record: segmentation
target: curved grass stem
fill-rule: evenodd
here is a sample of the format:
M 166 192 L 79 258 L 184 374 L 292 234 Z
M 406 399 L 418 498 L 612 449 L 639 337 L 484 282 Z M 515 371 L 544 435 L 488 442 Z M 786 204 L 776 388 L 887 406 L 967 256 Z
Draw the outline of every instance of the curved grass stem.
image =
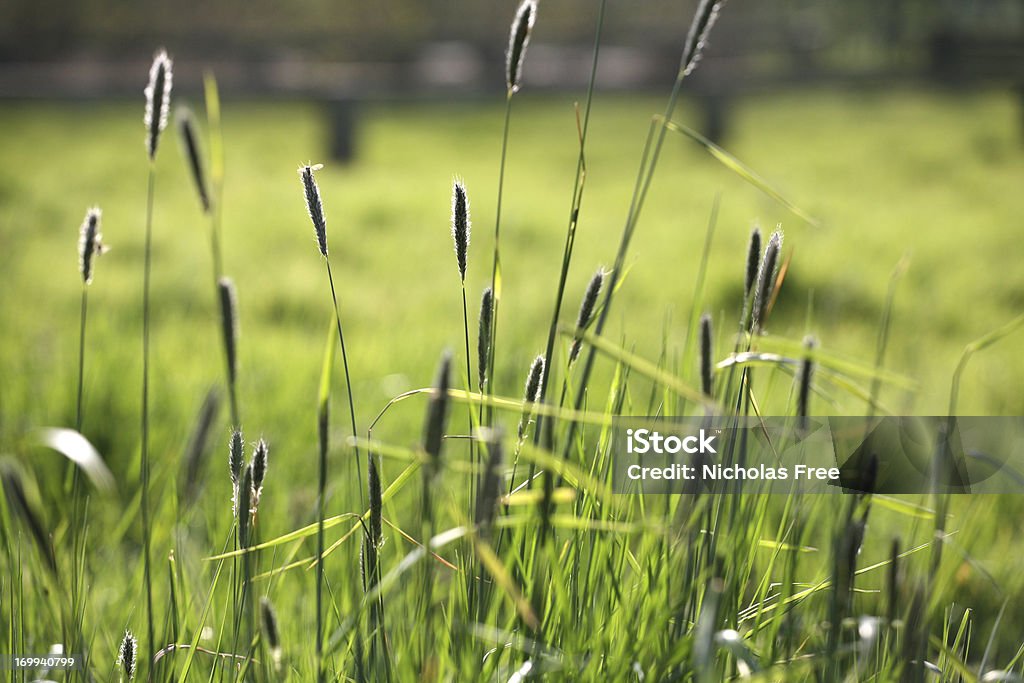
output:
M 358 435 L 356 424 L 354 401 L 347 354 L 334 282 L 329 257 L 325 257 L 326 264 L 335 315 L 336 324 L 340 345 L 346 384 L 346 389 L 350 415 L 350 426 L 354 437 Z M 366 507 L 366 496 L 363 489 L 361 467 L 358 445 L 353 444 L 357 473 L 361 509 Z

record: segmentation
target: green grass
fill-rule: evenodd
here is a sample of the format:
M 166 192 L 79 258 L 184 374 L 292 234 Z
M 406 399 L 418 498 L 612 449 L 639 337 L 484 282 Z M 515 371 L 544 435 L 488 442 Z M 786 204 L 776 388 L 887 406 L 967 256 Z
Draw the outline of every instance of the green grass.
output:
M 891 271 L 906 253 L 911 263 L 897 293 L 887 366 L 918 383 L 913 393 L 886 387 L 881 398 L 895 413 L 942 414 L 947 404 L 951 375 L 964 344 L 1018 315 L 1024 302 L 1019 236 L 1024 168 L 1017 104 L 1008 93 L 786 93 L 740 101 L 726 147 L 822 222 L 820 228 L 805 223 L 723 168 L 693 143 L 670 133 L 630 254 L 630 269 L 605 335 L 651 361 L 682 351 L 708 215 L 717 192 L 723 197 L 703 298 L 715 318 L 722 358 L 739 304 L 746 241 L 752 221 L 784 227 L 791 265 L 768 330 L 794 340 L 813 331 L 826 351 L 870 363 Z M 465 178 L 475 226 L 466 281 L 471 303 L 489 283 L 502 105 L 368 105 L 362 113 L 357 162 L 345 167 L 324 158 L 326 130 L 315 106 L 228 103 L 224 111 L 226 166 L 223 241 L 225 271 L 238 285 L 241 323 L 239 397 L 247 441 L 265 436 L 273 449 L 257 536 L 265 541 L 314 521 L 317 391 L 325 328 L 333 315 L 296 168 L 307 161 L 327 163 L 319 178 L 361 429 L 401 391 L 428 385 L 441 348 L 463 349 L 461 292 L 448 226 L 451 179 Z M 40 481 L 48 521 L 63 539 L 68 531 L 58 502 L 63 462 L 30 444 L 34 427 L 73 424 L 77 370 L 78 277 L 75 247 L 82 211 L 93 203 L 103 207 L 103 238 L 113 249 L 97 261 L 91 289 L 83 431 L 104 455 L 121 484 L 116 497 L 91 499 L 87 563 L 92 570 L 86 623 L 101 677 L 127 624 L 144 633 L 140 597 L 137 434 L 145 162 L 140 103 L 111 105 L 4 104 L 0 109 L 0 129 L 10 132 L 0 150 L 0 452 L 17 454 Z M 180 573 L 186 641 L 191 638 L 216 566 L 202 560 L 221 549 L 231 524 L 225 421 L 216 427 L 201 502 L 174 525 L 173 479 L 204 392 L 224 374 L 209 270 L 208 229 L 170 129 L 159 154 L 154 236 L 151 414 L 155 522 L 153 560 L 160 606 L 166 604 L 166 553 L 174 547 Z M 508 553 L 537 530 L 522 525 L 509 532 L 504 556 L 513 580 L 529 587 L 544 568 L 551 573 L 553 624 L 534 638 L 564 652 L 568 668 L 584 666 L 584 652 L 602 653 L 607 662 L 583 675 L 620 681 L 634 660 L 663 673 L 701 639 L 675 641 L 659 631 L 679 590 L 705 585 L 710 568 L 695 563 L 690 585 L 672 585 L 675 568 L 692 566 L 658 535 L 560 530 L 559 542 L 519 565 Z M 578 149 L 571 96 L 538 98 L 522 93 L 513 114 L 503 210 L 501 337 L 494 391 L 518 398 L 530 360 L 544 349 Z M 563 319 L 568 323 L 596 265 L 611 265 L 643 139 L 660 98 L 597 96 L 587 149 L 587 182 Z M 1015 501 L 980 498 L 955 505 L 956 542 L 976 565 L 949 551 L 935 604 L 973 607 L 980 651 L 1004 597 L 1011 600 L 992 663 L 1010 661 L 1024 622 L 1011 608 L 1022 589 L 1018 560 L 1003 549 L 1021 539 L 996 516 L 1021 512 Z M 726 587 L 718 612 L 735 613 L 754 599 L 762 571 L 779 580 L 785 573 L 756 542 L 775 537 L 782 511 L 750 497 L 737 503 L 737 514 L 768 526 L 734 529 L 723 541 L 728 577 L 754 576 Z M 1024 365 L 1012 339 L 974 358 L 963 379 L 962 414 L 1022 414 Z M 300 569 L 261 585 L 277 607 L 285 650 L 302 681 L 312 672 L 313 572 Z M 356 464 L 339 444 L 347 433 L 340 372 L 335 373 L 328 515 L 357 511 Z M 358 544 L 351 542 L 327 562 L 330 631 L 347 622 L 358 601 Z M 899 532 L 906 548 L 929 537 L 931 523 L 876 508 L 859 567 L 887 558 L 889 538 Z M 831 501 L 801 502 L 814 552 L 794 562 L 795 581 L 809 584 L 827 577 Z M 473 625 L 445 610 L 432 619 L 453 634 L 441 669 L 469 671 L 490 645 L 467 632 Z M 417 443 L 425 400 L 400 402 L 375 429 L 374 437 L 400 446 Z M 400 618 L 415 613 L 414 596 L 398 590 L 384 602 L 397 652 L 415 653 L 416 625 Z M 630 523 L 642 512 L 634 499 L 598 505 L 588 492 L 574 510 L 582 520 Z M 385 517 L 417 536 L 416 476 L 385 507 Z M 484 623 L 516 629 L 515 611 L 492 586 Z M 412 547 L 386 526 L 381 562 L 385 576 Z M 631 375 L 622 411 L 644 414 L 651 385 Z M 590 408 L 602 411 L 615 367 L 604 359 Z M 835 405 L 816 402 L 815 413 L 859 414 L 865 406 L 840 394 Z M 224 574 L 208 626 L 230 623 Z M 290 545 L 262 552 L 256 572 L 285 564 Z M 763 665 L 782 655 L 756 633 L 749 641 Z M 457 494 L 458 505 L 436 502 L 451 525 L 472 514 Z M 793 613 L 810 623 L 822 617 L 825 603 L 812 598 Z M 464 601 L 456 580 L 438 587 L 450 610 Z M 31 615 L 22 631 L 43 640 L 46 618 Z M 35 578 L 27 604 L 52 604 Z M 445 558 L 474 567 L 467 544 Z M 768 410 L 789 411 L 782 389 L 767 402 Z M 459 491 L 465 481 L 457 468 L 447 475 L 448 490 Z M 881 602 L 870 593 L 855 603 L 868 614 Z M 403 465 L 385 460 L 385 488 Z M 870 588 L 882 588 L 884 568 L 863 580 Z M 352 675 L 351 651 L 332 663 Z M 684 100 L 680 119 L 692 124 L 694 106 Z M 690 357 L 679 372 L 697 383 Z M 400 679 L 409 674 L 411 656 L 396 666 Z M 461 430 L 464 412 L 455 409 L 451 428 Z M 351 523 L 331 528 L 328 545 Z M 514 670 L 515 656 L 495 661 Z

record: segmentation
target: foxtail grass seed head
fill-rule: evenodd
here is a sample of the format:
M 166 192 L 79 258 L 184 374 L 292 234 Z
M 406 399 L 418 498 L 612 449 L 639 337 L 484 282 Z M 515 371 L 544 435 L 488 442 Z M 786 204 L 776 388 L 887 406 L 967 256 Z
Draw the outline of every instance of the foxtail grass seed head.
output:
M 494 521 L 500 489 L 503 464 L 503 451 L 501 434 L 499 430 L 489 429 L 484 432 L 483 441 L 487 450 L 487 458 L 485 468 L 479 475 L 479 480 L 474 521 L 481 534 L 486 535 Z
M 712 360 L 713 355 L 712 342 L 712 320 L 710 314 L 706 313 L 701 316 L 700 323 L 700 371 L 702 392 L 709 397 L 713 397 L 713 376 L 714 368 Z
M 98 207 L 88 209 L 85 219 L 80 229 L 79 250 L 79 268 L 84 284 L 88 285 L 92 281 L 94 257 L 101 255 L 107 250 L 102 241 L 102 235 L 100 231 L 101 211 Z
M 843 540 L 843 546 L 841 550 L 841 555 L 843 560 L 842 567 L 851 579 L 856 574 L 856 561 L 862 547 L 866 527 L 866 523 L 861 519 L 851 521 L 845 528 Z M 848 588 L 852 589 L 852 579 Z
M 599 296 L 603 286 L 606 275 L 604 268 L 599 268 L 589 282 L 584 294 L 578 314 L 576 324 L 577 335 L 588 327 L 592 320 Z M 573 341 L 570 351 L 569 359 L 570 365 L 578 358 L 582 345 L 582 340 L 577 336 Z
M 180 499 L 185 505 L 194 502 L 198 487 L 201 469 L 205 463 L 204 456 L 208 453 L 209 437 L 216 421 L 221 405 L 221 395 L 217 386 L 211 386 L 207 393 L 194 423 L 183 457 L 185 472 L 185 478 Z
M 261 438 L 256 445 L 252 459 L 253 489 L 252 508 L 254 512 L 257 508 L 263 491 L 263 485 L 267 472 L 269 453 L 269 447 L 265 440 Z
M 466 274 L 468 249 L 470 241 L 471 227 L 469 212 L 469 205 L 464 183 L 458 179 L 453 182 L 452 205 L 452 235 L 461 279 L 464 283 Z
M 525 385 L 524 400 L 528 405 L 524 407 L 524 411 L 518 427 L 518 438 L 523 439 L 525 435 L 528 424 L 528 420 L 530 409 L 529 404 L 536 402 L 539 399 L 542 388 L 543 375 L 545 364 L 545 360 L 543 355 L 538 355 L 534 360 L 530 368 Z
M 240 480 L 244 463 L 244 445 L 242 432 L 238 429 L 234 429 L 232 433 L 229 444 L 229 468 L 232 483 L 237 486 Z
M 811 385 L 814 369 L 814 364 L 810 354 L 816 348 L 817 344 L 815 338 L 811 336 L 806 336 L 803 343 L 805 351 L 809 352 L 802 361 L 799 376 L 799 383 L 797 405 L 797 413 L 801 429 L 805 429 L 807 425 L 807 420 L 808 414 Z
M 225 346 L 225 351 L 228 370 L 229 382 L 234 385 L 237 378 L 237 349 L 239 334 L 239 329 L 237 309 L 237 293 L 233 281 L 227 277 L 222 277 L 217 281 L 220 306 L 221 321 Z
M 682 63 L 682 72 L 683 76 L 689 75 L 696 66 L 700 59 L 707 42 L 710 31 L 717 19 L 724 0 L 701 0 L 688 33 L 684 47 Z
M 777 267 L 781 250 L 783 237 L 781 231 L 776 230 L 771 236 L 765 250 L 758 274 L 752 317 L 752 332 L 762 331 L 768 310 L 769 303 L 775 286 Z
M 529 402 L 534 402 L 538 400 L 542 387 L 542 383 L 545 360 L 543 355 L 538 355 L 534 360 L 531 365 L 525 385 L 525 400 Z
M 428 457 L 427 470 L 430 475 L 435 475 L 439 472 L 444 434 L 446 427 L 450 400 L 449 396 L 451 356 L 450 352 L 445 351 L 442 355 L 439 365 L 433 391 L 429 401 L 425 425 L 423 443 L 425 452 Z
M 179 107 L 176 111 L 176 118 L 181 141 L 191 173 L 204 213 L 209 213 L 211 207 L 210 196 L 207 188 L 205 173 L 200 150 L 197 130 L 195 122 L 190 110 L 184 107 Z
M 265 597 L 261 597 L 260 602 L 260 606 L 261 622 L 264 638 L 274 664 L 275 670 L 279 670 L 280 666 L 282 651 L 279 626 L 276 613 L 270 601 Z
M 751 233 L 747 254 L 744 293 L 745 299 L 749 299 L 751 292 L 756 280 L 761 257 L 761 243 L 762 239 L 759 227 L 754 227 Z
M 521 79 L 522 65 L 536 16 L 537 8 L 536 0 L 524 0 L 519 7 L 512 23 L 507 54 L 506 75 L 506 82 L 508 93 L 512 94 L 518 91 Z
M 368 492 L 370 516 L 369 521 L 369 529 L 372 543 L 376 547 L 380 546 L 382 539 L 382 486 L 376 459 L 370 452 L 368 458 Z
M 381 483 L 376 460 L 372 452 L 367 455 L 368 467 L 369 527 L 361 551 L 361 560 L 364 583 L 364 588 L 368 590 L 377 584 L 380 575 L 378 566 L 379 550 L 382 544 L 382 496 Z
M 479 315 L 478 344 L 478 373 L 479 377 L 478 386 L 482 393 L 487 381 L 487 373 L 490 351 L 491 335 L 494 306 L 492 289 L 488 287 L 483 291 Z
M 887 572 L 887 592 L 888 620 L 891 625 L 895 621 L 900 600 L 900 541 L 898 537 L 892 539 L 890 551 L 890 563 Z
M 315 165 L 303 165 L 299 170 L 302 181 L 308 212 L 314 227 L 320 252 L 325 258 L 328 253 L 325 217 L 319 188 L 314 177 L 314 171 L 321 169 L 323 165 L 317 164 Z
M 138 647 L 137 640 L 130 630 L 126 630 L 118 651 L 118 665 L 123 669 L 125 680 L 130 681 L 134 678 L 136 672 L 137 652 Z
M 239 494 L 241 482 L 242 472 L 244 465 L 244 446 L 242 434 L 240 430 L 236 428 L 232 434 L 229 443 L 229 466 L 232 488 L 232 497 L 231 499 L 233 516 L 237 518 L 239 510 L 238 509 L 240 503 Z
M 165 50 L 161 49 L 156 53 L 150 72 L 149 82 L 145 90 L 146 103 L 144 121 L 147 132 L 147 149 L 150 160 L 155 160 L 160 135 L 166 126 L 169 110 L 173 76 L 172 69 L 172 61 L 168 56 Z

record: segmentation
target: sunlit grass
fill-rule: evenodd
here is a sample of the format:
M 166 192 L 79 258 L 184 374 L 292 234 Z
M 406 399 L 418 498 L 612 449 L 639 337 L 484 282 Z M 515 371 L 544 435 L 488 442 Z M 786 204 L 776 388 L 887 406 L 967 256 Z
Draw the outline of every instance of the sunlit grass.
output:
M 628 270 L 604 335 L 587 414 L 649 413 L 653 395 L 693 396 L 696 354 L 681 359 L 707 223 L 716 192 L 722 197 L 701 305 L 716 319 L 718 355 L 732 346 L 750 225 L 783 225 L 790 264 L 764 347 L 794 345 L 809 331 L 821 341 L 821 364 L 870 366 L 891 272 L 907 253 L 910 266 L 896 294 L 886 368 L 913 381 L 883 381 L 881 400 L 897 412 L 943 413 L 963 346 L 1019 314 L 1024 275 L 1018 264 L 1024 166 L 1012 98 L 996 93 L 948 96 L 915 92 L 859 95 L 826 93 L 755 98 L 739 103 L 727 148 L 822 223 L 812 226 L 736 177 L 683 136 L 669 135 L 628 262 Z M 714 629 L 741 624 L 750 641 L 732 655 L 766 663 L 824 649 L 811 627 L 827 615 L 831 541 L 840 506 L 827 496 L 792 503 L 749 497 L 728 505 L 741 523 L 721 534 L 721 565 L 699 524 L 676 528 L 659 501 L 612 497 L 604 490 L 607 444 L 596 440 L 562 474 L 570 484 L 549 517 L 519 505 L 497 519 L 495 538 L 482 540 L 463 528 L 471 518 L 464 440 L 446 443 L 452 462 L 434 499 L 441 561 L 430 565 L 445 612 L 449 651 L 437 655 L 442 669 L 470 672 L 491 645 L 514 644 L 492 664 L 506 677 L 526 658 L 616 681 L 638 666 L 656 678 L 678 661 L 701 663 L 702 632 L 686 619 L 718 613 Z M 29 445 L 32 428 L 75 422 L 79 278 L 73 252 L 82 207 L 102 203 L 108 253 L 90 293 L 90 343 L 84 397 L 86 431 L 121 481 L 137 481 L 136 389 L 145 184 L 136 106 L 11 104 L 0 107 L 0 127 L 15 132 L 0 150 L 0 264 L 5 289 L 0 307 L 0 452 L 29 453 L 45 499 L 57 498 L 59 461 Z M 315 106 L 238 104 L 225 102 L 224 265 L 238 285 L 241 328 L 239 394 L 243 397 L 247 438 L 265 437 L 276 446 L 259 518 L 259 539 L 272 542 L 251 557 L 258 595 L 269 594 L 278 610 L 287 665 L 299 681 L 314 671 L 308 629 L 315 622 L 311 560 L 317 492 L 317 393 L 328 309 L 323 275 L 295 177 L 296 165 L 321 158 L 326 134 Z M 496 104 L 366 106 L 356 163 L 329 163 L 318 177 L 329 203 L 332 267 L 344 300 L 346 335 L 361 426 L 403 391 L 428 386 L 440 349 L 464 349 L 463 303 L 452 274 L 448 195 L 453 174 L 466 178 L 479 226 L 493 213 L 503 107 Z M 175 511 L 173 490 L 190 427 L 209 386 L 223 373 L 209 284 L 208 230 L 179 152 L 166 142 L 160 158 L 153 268 L 152 429 L 155 588 L 161 606 L 167 598 L 165 548 L 176 548 L 184 642 L 199 642 L 198 627 L 231 525 L 226 425 L 217 425 L 199 506 Z M 512 397 L 503 422 L 514 433 L 525 368 L 544 345 L 579 147 L 573 99 L 518 95 L 508 154 L 502 224 L 502 342 L 495 370 L 495 394 Z M 596 96 L 588 135 L 586 188 L 566 297 L 575 303 L 598 264 L 609 265 L 624 220 L 640 144 L 661 99 Z M 417 651 L 417 624 L 394 616 L 417 613 L 418 563 L 436 561 L 420 551 L 415 466 L 426 396 L 395 403 L 374 427 L 373 438 L 393 449 L 383 462 L 385 542 L 380 561 L 390 640 L 402 654 Z M 1022 591 L 1016 559 L 993 549 L 1018 541 L 998 515 L 1020 508 L 1016 502 L 992 498 L 955 502 L 937 600 L 974 608 L 981 649 L 1003 600 Z M 142 612 L 124 608 L 138 597 L 138 491 L 122 486 L 116 497 L 93 499 L 88 564 L 106 569 L 90 590 L 88 624 L 100 658 L 120 640 L 126 618 L 141 632 Z M 359 471 L 339 425 L 331 447 L 325 596 L 331 666 L 351 670 L 361 623 L 357 530 Z M 961 413 L 1020 414 L 1024 363 L 1008 341 L 973 358 L 961 385 Z M 897 505 L 876 504 L 858 566 L 858 588 L 884 591 L 890 539 L 898 535 L 906 552 L 928 543 L 934 522 Z M 490 280 L 488 230 L 476 231 L 466 282 L 471 301 Z M 209 607 L 220 650 L 231 648 L 223 586 Z M 814 399 L 811 412 L 858 414 L 865 405 L 848 392 L 835 391 L 835 405 Z M 1011 658 L 1021 618 L 1007 613 L 997 639 L 1002 664 Z M 785 380 L 776 379 L 764 410 L 791 413 Z M 878 594 L 856 594 L 852 614 L 877 614 Z M 467 567 L 492 577 L 480 594 L 463 587 Z M 526 442 L 521 456 L 541 469 L 558 466 Z M 785 622 L 773 601 L 788 599 L 804 625 Z M 908 573 L 923 575 L 927 551 L 907 556 Z M 59 541 L 68 533 L 59 509 L 46 511 Z M 30 615 L 18 632 L 42 633 L 42 617 Z M 679 120 L 696 127 L 693 103 L 684 100 Z M 335 392 L 335 425 L 345 424 L 342 394 Z M 713 578 L 727 578 L 724 591 L 701 593 Z M 561 370 L 569 341 L 556 344 L 555 363 Z M 408 657 L 395 663 L 398 676 L 413 674 Z M 473 601 L 479 619 L 454 618 Z M 669 539 L 686 532 L 690 556 Z M 29 601 L 51 604 L 36 583 Z M 462 433 L 461 409 L 448 430 Z M 683 516 L 692 523 L 715 506 Z M 956 631 L 959 606 L 946 620 Z

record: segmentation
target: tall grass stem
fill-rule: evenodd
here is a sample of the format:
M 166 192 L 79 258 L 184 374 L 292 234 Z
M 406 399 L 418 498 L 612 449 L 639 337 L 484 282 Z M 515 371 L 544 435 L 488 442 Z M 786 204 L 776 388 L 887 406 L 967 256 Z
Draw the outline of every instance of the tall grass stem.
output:
M 349 408 L 350 424 L 353 436 L 357 435 L 354 401 L 348 359 L 337 297 L 329 257 L 325 256 L 325 260 L 335 314 L 336 327 L 339 339 L 346 384 L 346 391 Z M 366 508 L 366 497 L 363 489 L 360 458 L 358 445 L 353 445 L 354 454 L 356 463 L 361 508 Z
M 491 283 L 492 299 L 492 309 L 489 351 L 487 375 L 487 387 L 488 393 L 493 393 L 493 388 L 498 314 L 501 295 L 500 234 L 503 194 L 512 105 L 513 92 L 509 89 L 506 98 L 499 171 L 499 177 L 496 208 L 494 248 Z M 487 409 L 488 416 L 491 416 L 491 408 Z
M 156 652 L 151 577 L 151 515 L 149 493 L 149 380 L 151 307 L 150 302 L 152 243 L 152 222 L 155 186 L 155 167 L 151 160 L 148 177 L 144 256 L 143 316 L 143 379 L 142 386 L 140 475 L 141 479 L 141 506 L 143 530 L 144 578 L 146 597 L 148 662 L 152 662 Z
M 85 356 L 85 347 L 86 327 L 88 307 L 88 288 L 84 284 L 81 292 L 80 313 L 80 319 L 78 365 L 78 380 L 76 406 L 76 431 L 81 433 L 83 425 L 83 395 Z
M 466 388 L 467 392 L 472 392 L 472 375 L 468 312 L 468 306 L 466 289 L 464 279 L 461 286 L 464 328 L 464 337 L 466 360 Z M 472 403 L 467 403 L 467 426 L 469 437 L 470 461 L 474 468 L 477 466 L 477 455 L 476 440 L 473 434 L 474 425 L 473 410 Z M 471 477 L 471 487 L 473 481 Z
M 571 264 L 576 233 L 582 201 L 586 172 L 585 149 L 597 70 L 607 0 L 601 0 L 597 16 L 590 72 L 582 120 L 579 131 L 579 149 L 568 223 L 560 273 L 544 355 L 545 360 L 539 400 L 544 403 L 553 359 L 554 348 L 569 270 Z M 543 429 L 544 416 L 538 414 L 533 443 L 538 446 Z

